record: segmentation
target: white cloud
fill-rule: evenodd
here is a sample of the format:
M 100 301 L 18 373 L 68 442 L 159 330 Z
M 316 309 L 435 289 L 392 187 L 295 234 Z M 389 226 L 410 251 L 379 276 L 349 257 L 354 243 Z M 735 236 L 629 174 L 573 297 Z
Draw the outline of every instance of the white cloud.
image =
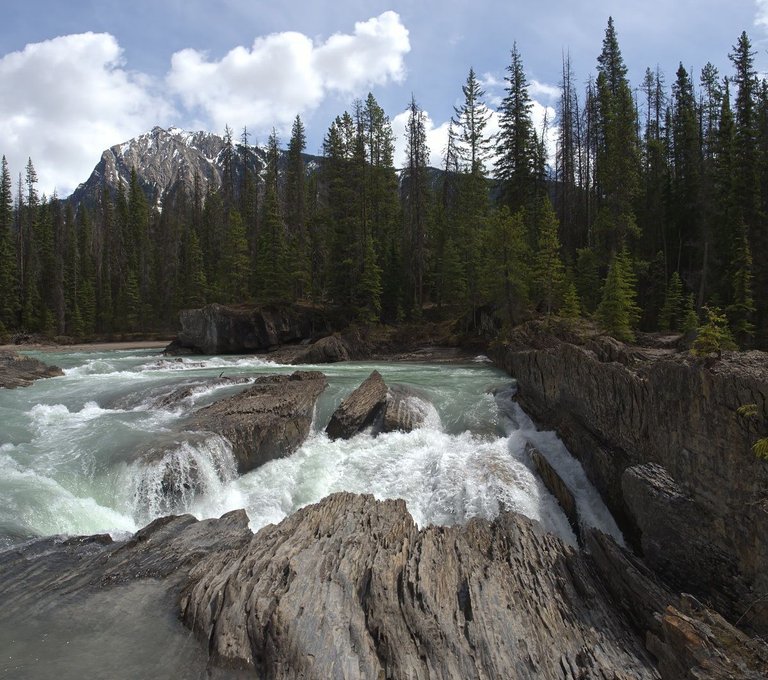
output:
M 557 100 L 560 96 L 560 88 L 549 84 L 543 83 L 537 80 L 533 79 L 528 82 L 528 91 L 532 99 L 543 98 L 550 100 Z
M 286 125 L 298 114 L 315 109 L 330 90 L 346 94 L 360 92 L 373 85 L 381 85 L 391 80 L 400 82 L 404 76 L 404 56 L 410 49 L 408 32 L 395 12 L 387 11 L 377 17 L 356 23 L 352 34 L 335 34 L 319 45 L 303 34 L 292 32 L 278 33 L 256 39 L 250 49 L 238 46 L 216 62 L 197 50 L 188 49 L 175 53 L 167 80 L 172 91 L 179 95 L 186 106 L 201 110 L 210 120 L 213 128 L 222 129 L 225 124 L 261 127 Z
M 89 175 L 104 149 L 122 140 L 140 133 L 170 117 L 171 109 L 166 102 L 152 94 L 152 84 L 147 77 L 124 70 L 121 49 L 114 37 L 108 34 L 85 33 L 60 37 L 27 46 L 21 51 L 7 54 L 0 59 L 0 153 L 6 154 L 13 174 L 23 170 L 28 157 L 32 157 L 40 182 L 40 190 L 49 194 L 55 189 L 64 196 Z
M 756 26 L 765 30 L 768 30 L 768 0 L 756 0 L 756 13 L 754 22 Z

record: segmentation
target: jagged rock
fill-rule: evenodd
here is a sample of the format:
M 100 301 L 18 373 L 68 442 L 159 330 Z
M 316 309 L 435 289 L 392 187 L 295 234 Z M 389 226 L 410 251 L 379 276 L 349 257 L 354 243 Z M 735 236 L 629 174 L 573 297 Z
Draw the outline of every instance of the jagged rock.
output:
M 526 449 L 538 474 L 551 494 L 557 499 L 577 537 L 580 537 L 581 533 L 577 505 L 574 496 L 568 487 L 543 454 L 531 445 L 527 444 Z
M 750 447 L 764 432 L 768 405 L 768 354 L 757 352 L 725 354 L 721 361 L 705 362 L 664 350 L 620 348 L 612 340 L 596 352 L 597 345 L 570 335 L 565 341 L 529 323 L 512 333 L 507 350 L 496 354 L 496 362 L 519 381 L 518 400 L 535 421 L 557 430 L 569 450 L 577 457 L 632 545 L 642 551 L 644 542 L 661 541 L 661 537 L 677 536 L 680 541 L 674 548 L 665 544 L 657 554 L 670 549 L 678 559 L 655 562 L 673 587 L 714 603 L 726 617 L 765 634 L 768 628 L 768 564 L 768 465 L 756 458 Z M 678 506 L 691 509 L 680 514 L 662 510 L 670 499 L 647 483 L 644 492 L 637 483 L 623 483 L 625 470 L 650 463 L 661 465 L 686 501 Z M 757 403 L 759 417 L 750 419 L 737 415 L 739 405 Z M 636 496 L 630 503 L 625 493 L 631 489 Z M 705 535 L 710 549 L 699 548 Z
M 225 354 L 258 352 L 283 343 L 296 342 L 311 336 L 327 327 L 327 322 L 315 309 L 292 306 L 273 307 L 269 306 L 262 307 L 244 306 L 236 307 L 211 304 L 202 308 L 183 310 L 179 313 L 181 328 L 177 340 L 182 347 L 194 348 L 205 354 Z
M 210 431 L 222 435 L 231 442 L 240 474 L 244 473 L 273 459 L 289 455 L 299 447 L 309 433 L 316 400 L 328 384 L 323 373 L 312 371 L 297 371 L 290 375 L 270 375 L 257 378 L 252 386 L 240 393 L 204 408 L 194 414 L 186 425 L 187 429 Z
M 409 432 L 423 425 L 428 414 L 430 405 L 426 397 L 410 387 L 398 384 L 389 385 L 385 405 L 382 427 L 382 432 L 392 432 L 396 431 Z
M 32 384 L 35 380 L 63 375 L 62 369 L 56 366 L 48 365 L 37 359 L 22 355 L 14 351 L 0 351 L 0 388 L 12 389 L 19 387 L 26 387 Z
M 331 439 L 348 439 L 374 423 L 381 416 L 387 399 L 387 386 L 379 372 L 374 370 L 364 382 L 343 400 L 339 406 L 334 412 L 326 428 L 326 432 Z
M 320 339 L 305 349 L 296 357 L 292 360 L 291 364 L 315 364 L 334 363 L 342 361 L 346 361 L 350 359 L 350 354 L 347 345 L 341 337 L 337 335 L 331 335 Z
M 585 537 L 590 559 L 595 567 L 600 584 L 610 593 L 618 607 L 623 610 L 639 631 L 645 632 L 646 646 L 656 659 L 663 680 L 679 680 L 685 678 L 705 680 L 759 680 L 768 676 L 768 647 L 763 640 L 750 638 L 730 624 L 716 612 L 704 606 L 689 595 L 678 596 L 661 583 L 651 570 L 637 558 L 614 542 L 612 538 L 594 529 L 588 529 Z
M 180 603 L 183 620 L 209 649 L 213 662 L 248 669 L 259 677 L 275 679 L 376 678 L 538 678 L 606 678 L 632 680 L 658 677 L 640 641 L 593 576 L 587 559 L 523 516 L 504 512 L 496 521 L 472 520 L 465 526 L 416 528 L 402 500 L 377 501 L 372 497 L 337 493 L 256 534 L 248 545 L 213 555 L 196 565 Z
M 181 383 L 164 384 L 137 391 L 117 398 L 109 404 L 109 408 L 126 409 L 131 409 L 141 405 L 149 409 L 173 409 L 190 402 L 199 394 L 218 387 L 251 383 L 255 378 L 244 376 L 220 376 L 218 377 L 186 379 Z

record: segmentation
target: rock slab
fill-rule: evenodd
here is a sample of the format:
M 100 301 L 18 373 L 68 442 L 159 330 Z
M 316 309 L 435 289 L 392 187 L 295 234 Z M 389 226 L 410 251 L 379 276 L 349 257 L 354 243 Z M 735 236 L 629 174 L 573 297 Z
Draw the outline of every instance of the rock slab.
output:
M 32 384 L 35 380 L 64 375 L 62 369 L 56 366 L 48 365 L 37 359 L 22 355 L 14 351 L 0 351 L 0 388 L 12 389 L 19 387 L 26 387 Z
M 326 377 L 318 371 L 297 371 L 290 375 L 270 375 L 257 378 L 253 385 L 238 394 L 215 403 L 196 412 L 186 424 L 187 429 L 208 431 L 220 434 L 231 442 L 240 474 L 245 473 L 273 459 L 291 455 L 308 436 L 317 399 L 327 385 Z
M 251 670 L 258 677 L 273 679 L 380 678 L 466 679 L 495 678 L 605 678 L 631 680 L 659 677 L 640 639 L 593 577 L 587 560 L 525 517 L 505 512 L 496 521 L 472 520 L 465 526 L 416 528 L 402 500 L 385 501 L 338 493 L 299 511 L 276 526 L 264 527 L 247 545 L 210 556 L 194 567 L 180 604 L 182 619 L 208 648 L 214 663 Z

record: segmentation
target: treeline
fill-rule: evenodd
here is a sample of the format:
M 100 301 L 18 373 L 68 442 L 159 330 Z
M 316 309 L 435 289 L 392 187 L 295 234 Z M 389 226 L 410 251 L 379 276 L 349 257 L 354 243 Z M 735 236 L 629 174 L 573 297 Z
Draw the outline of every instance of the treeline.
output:
M 594 318 L 617 338 L 632 339 L 636 331 L 683 330 L 697 326 L 706 308 L 723 310 L 740 346 L 768 347 L 768 294 L 768 264 L 768 81 L 757 77 L 749 38 L 742 33 L 730 55 L 734 73 L 723 76 L 708 63 L 697 78 L 680 65 L 670 89 L 659 69 L 648 69 L 636 97 L 628 80 L 613 23 L 609 20 L 595 74 L 580 92 L 567 56 L 563 63 L 554 166 L 549 168 L 545 131 L 536 131 L 522 58 L 514 45 L 506 75 L 497 136 L 488 134 L 491 111 L 472 68 L 462 88 L 463 103 L 455 109 L 440 171 L 429 168 L 424 114 L 413 99 L 409 106 L 406 167 L 394 168 L 394 139 L 389 119 L 372 95 L 335 119 L 325 135 L 320 169 L 310 173 L 305 166 L 305 130 L 297 116 L 286 153 L 281 152 L 275 132 L 268 138 L 266 168 L 254 168 L 245 133 L 237 145 L 227 129 L 222 187 L 180 186 L 163 199 L 162 211 L 149 203 L 134 172 L 128 186 L 104 193 L 93 211 L 38 196 L 31 160 L 14 198 L 10 174 L 3 159 L 0 201 L 0 322 L 2 329 L 76 336 L 172 329 L 179 309 L 211 302 L 307 302 L 341 306 L 356 318 L 372 321 L 419 320 L 428 308 L 456 314 L 491 306 L 509 324 L 535 314 Z

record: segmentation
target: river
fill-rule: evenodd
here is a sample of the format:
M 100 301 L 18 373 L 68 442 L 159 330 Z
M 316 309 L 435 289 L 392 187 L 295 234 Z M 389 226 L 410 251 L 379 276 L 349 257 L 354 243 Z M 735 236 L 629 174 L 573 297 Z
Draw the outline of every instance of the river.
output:
M 43 535 L 109 533 L 118 538 L 165 514 L 189 512 L 202 519 L 245 507 L 252 531 L 279 521 L 299 508 L 338 490 L 372 494 L 379 498 L 404 498 L 417 524 L 456 524 L 475 516 L 492 518 L 503 505 L 536 520 L 574 545 L 574 535 L 559 506 L 534 473 L 525 447 L 528 441 L 541 450 L 574 490 L 582 521 L 620 537 L 617 527 L 582 471 L 553 432 L 539 431 L 511 399 L 510 378 L 482 358 L 464 365 L 350 362 L 312 367 L 327 374 L 329 385 L 318 401 L 309 439 L 292 455 L 238 477 L 230 446 L 222 437 L 185 432 L 180 426 L 191 410 L 243 389 L 243 385 L 206 388 L 206 377 L 248 377 L 296 370 L 254 357 L 199 357 L 166 359 L 151 350 L 30 354 L 64 368 L 65 376 L 39 381 L 27 389 L 0 390 L 0 548 Z M 338 402 L 367 377 L 376 367 L 387 382 L 409 385 L 423 394 L 429 411 L 424 426 L 410 433 L 361 434 L 349 440 L 330 441 L 322 432 Z M 162 491 L 162 478 L 169 466 L 182 477 L 195 467 L 187 493 L 171 502 Z M 171 409 L 151 408 L 159 396 L 181 385 L 193 387 L 191 396 Z M 152 448 L 166 452 L 150 465 L 141 454 Z

